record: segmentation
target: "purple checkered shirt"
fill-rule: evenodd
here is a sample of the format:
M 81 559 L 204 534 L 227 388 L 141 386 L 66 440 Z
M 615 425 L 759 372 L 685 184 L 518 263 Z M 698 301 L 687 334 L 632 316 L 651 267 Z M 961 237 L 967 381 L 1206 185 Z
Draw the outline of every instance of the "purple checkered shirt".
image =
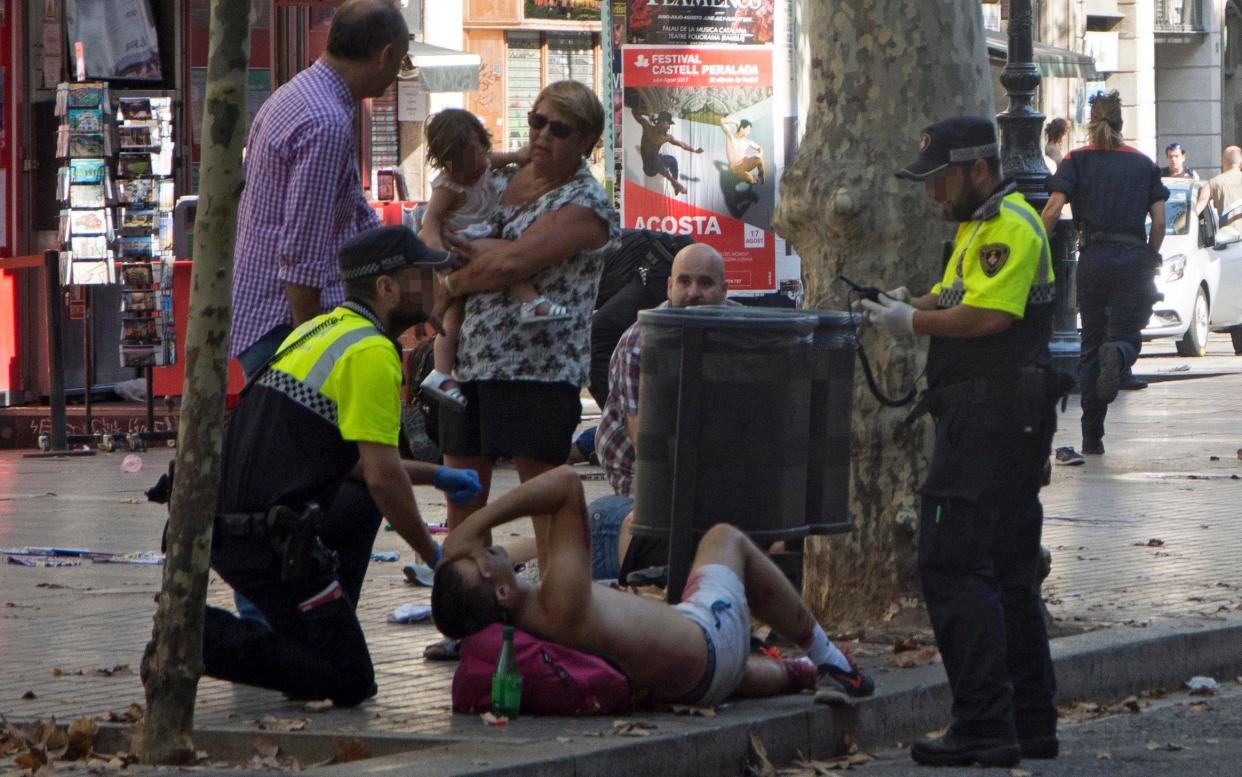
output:
M 246 185 L 240 201 L 236 237 L 230 356 L 243 352 L 274 327 L 292 321 L 284 283 L 321 289 L 321 311 L 326 312 L 340 304 L 344 297 L 336 255 L 340 244 L 357 232 L 378 226 L 380 221 L 364 197 L 358 167 L 358 149 L 354 134 L 355 102 L 342 77 L 320 59 L 280 88 L 260 107 L 248 137 L 246 160 Z

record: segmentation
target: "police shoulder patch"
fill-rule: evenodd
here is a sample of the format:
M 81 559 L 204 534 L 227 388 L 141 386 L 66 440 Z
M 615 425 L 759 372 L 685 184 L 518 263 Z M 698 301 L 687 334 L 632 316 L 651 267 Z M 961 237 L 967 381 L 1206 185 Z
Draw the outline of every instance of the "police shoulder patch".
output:
M 979 264 L 986 276 L 993 277 L 1000 271 L 1005 264 L 1009 256 L 1010 250 L 1006 244 L 992 243 L 981 247 L 979 253 Z

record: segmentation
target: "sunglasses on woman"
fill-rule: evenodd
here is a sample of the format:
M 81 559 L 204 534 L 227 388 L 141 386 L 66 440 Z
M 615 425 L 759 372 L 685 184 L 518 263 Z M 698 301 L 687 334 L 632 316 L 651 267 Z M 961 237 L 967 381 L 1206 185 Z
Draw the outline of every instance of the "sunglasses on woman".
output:
M 554 138 L 564 139 L 570 136 L 576 130 L 572 126 L 558 120 L 551 120 L 548 116 L 534 111 L 529 111 L 527 117 L 529 127 L 533 130 L 543 130 L 546 126 Z

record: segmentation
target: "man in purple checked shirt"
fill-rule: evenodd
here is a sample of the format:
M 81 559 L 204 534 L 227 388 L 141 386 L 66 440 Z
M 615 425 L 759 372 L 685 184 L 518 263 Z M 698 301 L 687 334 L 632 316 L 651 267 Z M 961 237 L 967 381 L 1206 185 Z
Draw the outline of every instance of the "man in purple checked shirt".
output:
M 262 105 L 249 132 L 245 162 L 246 182 L 239 206 L 236 236 L 230 356 L 237 356 L 247 380 L 267 365 L 295 326 L 341 304 L 345 298 L 336 256 L 340 246 L 354 234 L 381 225 L 362 192 L 354 130 L 356 108 L 364 98 L 381 96 L 393 82 L 409 49 L 409 33 L 403 16 L 392 0 L 346 0 L 333 15 L 325 55 L 278 89 Z M 379 513 L 363 486 L 350 480 L 342 489 L 341 499 L 353 499 L 361 513 Z M 239 593 L 234 597 L 240 616 L 262 622 L 263 616 Z
M 359 173 L 354 125 L 356 108 L 364 98 L 381 96 L 394 81 L 409 48 L 409 33 L 401 12 L 391 0 L 346 0 L 333 15 L 325 55 L 272 94 L 257 113 L 247 141 L 246 184 L 240 201 L 236 237 L 230 356 L 236 356 L 248 378 L 264 366 L 293 327 L 342 303 L 343 291 L 335 254 L 342 243 L 352 235 L 380 224 L 364 196 Z

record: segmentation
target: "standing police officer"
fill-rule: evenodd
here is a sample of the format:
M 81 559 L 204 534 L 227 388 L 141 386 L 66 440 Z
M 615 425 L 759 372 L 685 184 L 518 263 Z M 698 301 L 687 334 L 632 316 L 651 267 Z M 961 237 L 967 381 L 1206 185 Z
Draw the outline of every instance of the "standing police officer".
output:
M 1093 95 L 1088 130 L 1091 143 L 1069 153 L 1047 183 L 1050 196 L 1041 216 L 1046 229 L 1053 229 L 1066 203 L 1071 203 L 1081 243 L 1076 281 L 1082 329 L 1080 365 L 1082 448 L 1084 454 L 1103 455 L 1104 424 L 1108 406 L 1117 396 L 1123 378 L 1142 350 L 1141 331 L 1148 322 L 1157 296 L 1154 277 L 1160 266 L 1159 252 L 1165 233 L 1165 202 L 1170 195 L 1153 160 L 1122 141 L 1121 103 L 1117 91 Z M 1145 228 L 1145 218 L 1151 216 L 1150 235 Z
M 906 304 L 904 288 L 863 302 L 869 322 L 891 333 L 931 336 L 926 372 L 929 387 L 912 417 L 929 410 L 935 421 L 935 449 L 922 494 L 918 563 L 923 592 L 953 695 L 952 722 L 944 736 L 914 743 L 910 753 L 919 764 L 1013 766 L 1021 757 L 1048 758 L 1057 756 L 1055 682 L 1038 592 L 1039 547 L 1043 513 L 1038 496 L 1047 466 L 1060 383 L 1047 369 L 1053 314 L 1053 271 L 1048 240 L 1038 216 L 1012 183 L 1000 180 L 998 149 L 993 121 L 977 117 L 955 117 L 924 129 L 919 158 L 896 176 L 924 182 L 927 195 L 941 207 L 946 220 L 961 222 L 942 279 L 929 293 Z
M 447 266 L 446 254 L 428 249 L 407 227 L 380 227 L 357 235 L 343 245 L 338 254 L 347 299 L 344 304 L 297 327 L 257 374 L 227 426 L 223 447 L 220 493 L 212 543 L 212 565 L 225 581 L 257 607 L 271 627 L 208 606 L 204 630 L 204 667 L 208 676 L 279 690 L 294 698 L 330 699 L 339 706 L 354 706 L 376 692 L 373 667 L 355 609 L 382 514 L 428 565 L 434 566 L 441 552 L 420 517 L 410 484 L 435 484 L 456 501 L 473 499 L 480 489 L 476 472 L 402 461 L 397 452 L 402 374 L 399 351 L 393 337 L 425 319 L 420 292 L 432 284 L 430 270 Z

